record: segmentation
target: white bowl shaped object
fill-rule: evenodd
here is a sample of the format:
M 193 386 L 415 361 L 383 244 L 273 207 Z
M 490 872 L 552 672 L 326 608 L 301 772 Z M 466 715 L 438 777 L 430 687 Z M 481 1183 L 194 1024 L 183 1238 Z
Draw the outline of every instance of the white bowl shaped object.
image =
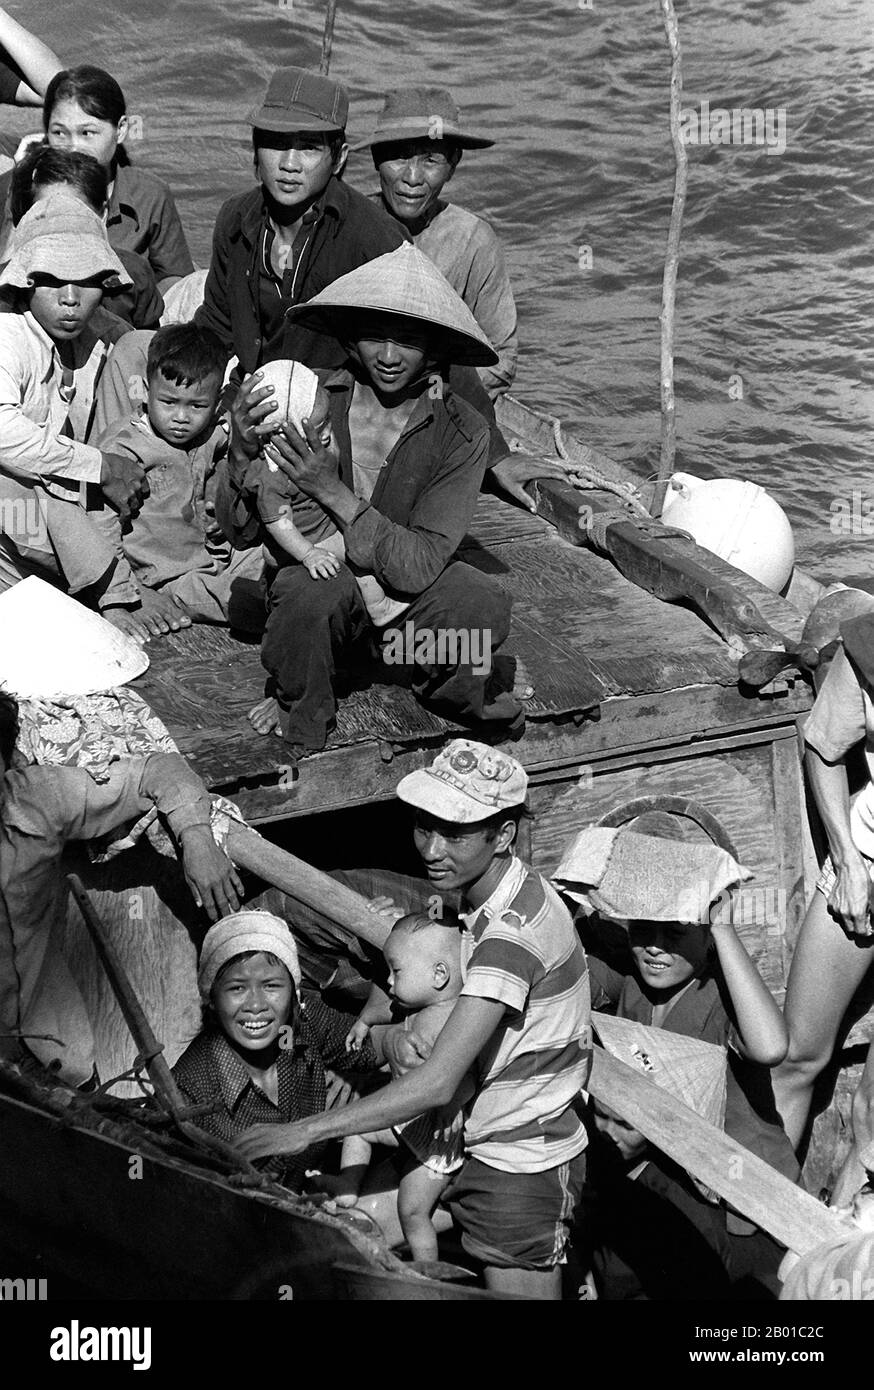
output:
M 674 474 L 666 496 L 663 518 L 666 524 L 689 532 L 697 543 L 776 592 L 781 592 L 790 579 L 794 564 L 794 541 L 791 526 L 784 510 L 764 489 L 748 480 L 724 479 L 705 481 L 683 474 Z

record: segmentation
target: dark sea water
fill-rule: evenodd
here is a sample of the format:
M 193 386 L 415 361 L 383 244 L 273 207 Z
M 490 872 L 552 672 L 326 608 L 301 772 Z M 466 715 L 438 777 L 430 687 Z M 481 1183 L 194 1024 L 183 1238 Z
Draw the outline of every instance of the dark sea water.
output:
M 872 329 L 874 166 L 874 0 L 678 0 L 687 107 L 764 108 L 785 112 L 786 150 L 724 145 L 692 146 L 675 334 L 679 466 L 693 472 L 749 477 L 772 490 L 791 515 L 800 559 L 821 577 L 874 576 L 874 521 L 845 534 L 833 522 L 841 500 L 874 507 Z M 494 150 L 467 155 L 453 186 L 454 198 L 491 219 L 505 242 L 518 302 L 523 353 L 516 394 L 561 416 L 587 441 L 647 474 L 656 466 L 659 441 L 659 315 L 662 267 L 674 180 L 668 121 L 668 56 L 658 0 L 514 0 L 442 0 L 398 5 L 379 0 L 339 0 L 332 72 L 352 89 L 351 136 L 369 132 L 383 88 L 423 80 L 451 86 L 473 126 L 496 138 Z M 132 157 L 167 178 L 177 195 L 196 261 L 207 264 L 213 218 L 222 199 L 250 184 L 250 160 L 244 116 L 276 64 L 318 65 L 323 19 L 322 1 L 122 0 L 112 5 L 85 0 L 30 0 L 9 8 L 71 63 L 95 61 L 117 76 L 144 131 Z M 362 188 L 373 186 L 368 155 L 351 160 L 349 179 Z M 24 131 L 29 120 L 14 113 L 9 123 Z

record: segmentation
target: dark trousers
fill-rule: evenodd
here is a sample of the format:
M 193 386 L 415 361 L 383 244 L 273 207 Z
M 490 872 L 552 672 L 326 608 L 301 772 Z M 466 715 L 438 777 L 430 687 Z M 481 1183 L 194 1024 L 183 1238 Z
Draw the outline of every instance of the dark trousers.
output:
M 464 720 L 501 722 L 512 726 L 521 721 L 521 707 L 511 694 L 516 660 L 496 653 L 509 633 L 511 602 L 493 579 L 467 564 L 454 560 L 383 635 L 383 651 L 391 650 L 391 634 L 400 629 L 408 656 L 404 674 L 416 696 L 438 713 Z M 268 617 L 262 644 L 262 661 L 274 682 L 285 740 L 303 752 L 322 750 L 336 713 L 336 679 L 361 659 L 369 636 L 376 636 L 355 578 L 345 564 L 334 578 L 313 580 L 303 565 L 290 565 L 277 571 L 267 590 Z M 477 646 L 474 660 L 465 660 L 465 642 L 421 644 L 416 641 L 417 634 L 446 632 L 486 634 L 487 663 L 479 659 L 483 648 Z

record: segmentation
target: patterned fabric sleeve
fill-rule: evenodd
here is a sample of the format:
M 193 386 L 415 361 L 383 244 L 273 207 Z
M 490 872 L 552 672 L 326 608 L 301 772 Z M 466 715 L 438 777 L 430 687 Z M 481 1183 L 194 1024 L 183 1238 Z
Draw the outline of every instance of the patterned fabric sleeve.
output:
M 327 1067 L 344 1071 L 365 1072 L 378 1070 L 380 1064 L 370 1041 L 366 1040 L 358 1052 L 348 1052 L 345 1047 L 345 1039 L 356 1021 L 356 1016 L 336 1010 L 325 1004 L 317 994 L 308 994 L 305 1003 L 305 1017 L 318 1046 L 323 1063 Z

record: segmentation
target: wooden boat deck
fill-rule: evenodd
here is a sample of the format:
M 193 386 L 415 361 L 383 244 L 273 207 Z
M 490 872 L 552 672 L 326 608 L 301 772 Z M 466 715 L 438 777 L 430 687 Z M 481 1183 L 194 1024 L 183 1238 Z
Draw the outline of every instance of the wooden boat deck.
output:
M 461 556 L 492 575 L 513 595 L 513 627 L 506 649 L 524 659 L 537 690 L 528 707 L 528 727 L 515 752 L 529 768 L 565 764 L 629 742 L 628 734 L 598 735 L 607 705 L 633 700 L 644 723 L 638 734 L 645 743 L 657 736 L 654 726 L 672 718 L 670 693 L 699 688 L 701 696 L 686 713 L 704 715 L 708 727 L 787 717 L 785 708 L 773 711 L 773 700 L 742 698 L 737 689 L 736 660 L 724 641 L 693 612 L 662 602 L 625 580 L 608 560 L 563 539 L 548 521 L 494 497 L 482 496 Z M 253 821 L 349 806 L 391 796 L 400 774 L 428 760 L 433 749 L 461 727 L 426 711 L 403 686 L 378 683 L 356 690 L 340 704 L 336 729 L 325 752 L 304 762 L 299 785 L 283 787 L 284 745 L 276 736 L 259 737 L 248 723 L 247 712 L 264 691 L 258 641 L 242 641 L 222 629 L 199 626 L 152 643 L 149 668 L 136 685 L 212 788 L 228 792 Z

